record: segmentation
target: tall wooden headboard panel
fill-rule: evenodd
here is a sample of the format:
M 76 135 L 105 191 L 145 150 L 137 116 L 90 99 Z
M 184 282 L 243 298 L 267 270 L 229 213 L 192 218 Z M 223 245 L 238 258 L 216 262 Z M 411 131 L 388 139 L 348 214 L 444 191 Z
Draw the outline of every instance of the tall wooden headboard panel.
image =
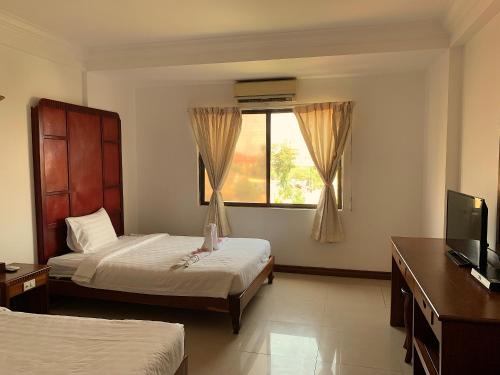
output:
M 41 98 L 37 106 L 32 108 L 32 132 L 37 230 L 37 245 L 38 263 L 45 264 L 50 257 L 67 253 L 65 218 L 69 216 L 80 216 L 92 213 L 102 207 L 108 212 L 117 235 L 123 235 L 124 230 L 123 191 L 121 153 L 121 124 L 119 115 L 115 113 Z

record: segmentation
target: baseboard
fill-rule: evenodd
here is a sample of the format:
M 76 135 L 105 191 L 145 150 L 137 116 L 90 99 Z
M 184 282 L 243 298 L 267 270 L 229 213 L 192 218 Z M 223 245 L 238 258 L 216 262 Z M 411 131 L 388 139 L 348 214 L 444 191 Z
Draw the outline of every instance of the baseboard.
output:
M 341 277 L 364 278 L 370 279 L 391 280 L 391 272 L 358 270 L 342 269 L 331 268 L 315 267 L 304 266 L 282 265 L 277 264 L 273 267 L 275 272 L 294 273 L 300 274 L 317 275 L 334 276 Z

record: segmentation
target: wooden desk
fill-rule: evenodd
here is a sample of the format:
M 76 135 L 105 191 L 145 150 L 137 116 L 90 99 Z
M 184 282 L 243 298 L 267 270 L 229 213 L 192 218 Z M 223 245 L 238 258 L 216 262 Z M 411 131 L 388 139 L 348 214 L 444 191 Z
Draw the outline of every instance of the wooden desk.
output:
M 403 326 L 403 297 L 400 291 L 403 286 L 413 292 L 413 350 L 414 374 L 469 375 L 500 374 L 500 293 L 489 292 L 470 275 L 470 268 L 459 268 L 446 255 L 448 248 L 443 239 L 408 238 L 392 237 L 392 248 L 391 315 L 390 320 L 391 326 Z
M 47 313 L 48 309 L 48 279 L 50 267 L 46 265 L 28 264 L 15 263 L 11 264 L 21 268 L 15 273 L 0 273 L 0 306 L 28 312 Z M 31 286 L 26 285 L 24 283 L 31 283 Z

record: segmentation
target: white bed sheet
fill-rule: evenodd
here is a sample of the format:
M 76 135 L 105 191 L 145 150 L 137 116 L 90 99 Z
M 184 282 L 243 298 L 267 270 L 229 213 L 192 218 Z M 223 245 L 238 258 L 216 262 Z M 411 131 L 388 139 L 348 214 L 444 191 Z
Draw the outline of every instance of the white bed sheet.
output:
M 123 236 L 114 244 L 92 254 L 67 254 L 49 259 L 48 264 L 52 266 L 51 276 L 62 277 L 71 277 L 78 284 L 89 287 L 147 294 L 225 298 L 230 294 L 240 293 L 247 288 L 264 267 L 268 260 L 271 251 L 269 242 L 261 239 L 239 238 L 227 238 L 222 249 L 218 250 L 187 268 L 171 269 L 185 255 L 201 246 L 203 237 L 168 236 L 168 233 L 142 236 Z
M 49 259 L 48 263 L 51 267 L 49 274 L 50 276 L 60 278 L 71 278 L 78 268 L 79 265 L 82 261 L 88 254 L 71 252 L 69 253 L 55 257 Z
M 129 375 L 174 375 L 184 357 L 184 327 L 179 324 L 133 320 L 113 320 L 18 313 L 0 307 L 0 331 L 2 335 L 0 342 L 0 374 L 75 375 L 112 374 Z

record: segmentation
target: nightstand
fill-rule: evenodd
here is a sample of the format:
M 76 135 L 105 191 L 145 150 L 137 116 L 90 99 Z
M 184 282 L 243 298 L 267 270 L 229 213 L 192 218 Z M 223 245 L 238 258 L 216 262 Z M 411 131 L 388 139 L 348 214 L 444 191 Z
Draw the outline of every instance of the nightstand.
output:
M 48 313 L 48 283 L 50 266 L 44 265 L 31 264 L 13 263 L 12 265 L 20 267 L 19 271 L 12 273 L 0 272 L 0 306 L 6 307 L 13 310 L 40 313 Z

